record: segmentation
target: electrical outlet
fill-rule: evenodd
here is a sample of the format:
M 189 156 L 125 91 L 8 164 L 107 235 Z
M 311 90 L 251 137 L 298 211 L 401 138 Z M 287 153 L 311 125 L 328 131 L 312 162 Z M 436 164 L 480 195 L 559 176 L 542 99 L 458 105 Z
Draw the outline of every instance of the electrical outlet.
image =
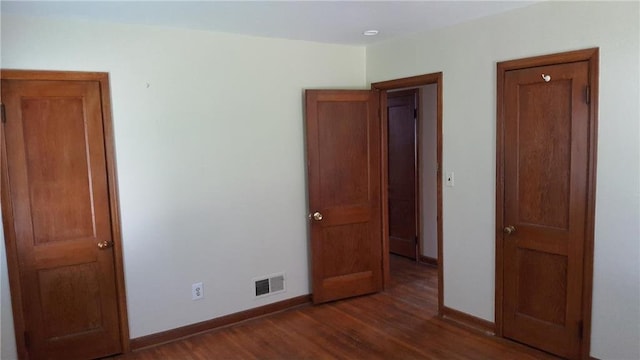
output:
M 193 283 L 192 286 L 192 300 L 197 300 L 202 299 L 204 295 L 203 292 L 203 283 L 201 282 L 197 282 L 199 283 Z

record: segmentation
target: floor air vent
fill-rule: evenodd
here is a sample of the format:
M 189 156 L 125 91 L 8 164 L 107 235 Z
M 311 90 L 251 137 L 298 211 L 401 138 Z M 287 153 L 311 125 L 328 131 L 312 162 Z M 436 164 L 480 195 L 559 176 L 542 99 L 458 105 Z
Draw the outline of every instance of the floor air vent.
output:
M 283 272 L 279 274 L 275 274 L 267 277 L 258 278 L 254 279 L 255 291 L 255 296 L 260 297 L 276 293 L 285 292 L 285 277 Z

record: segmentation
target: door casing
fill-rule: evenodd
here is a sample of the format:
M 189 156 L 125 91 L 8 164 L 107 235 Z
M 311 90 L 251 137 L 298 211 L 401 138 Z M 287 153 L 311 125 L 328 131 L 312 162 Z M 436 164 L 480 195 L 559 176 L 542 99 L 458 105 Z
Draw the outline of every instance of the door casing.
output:
M 437 159 L 438 166 L 437 177 L 437 235 L 438 257 L 437 265 L 438 269 L 438 314 L 442 317 L 444 307 L 443 294 L 443 248 L 442 225 L 442 178 L 441 174 L 442 164 L 442 88 L 443 76 L 442 72 L 428 74 L 373 83 L 371 84 L 371 88 L 380 92 L 380 99 L 379 103 L 381 122 L 381 151 L 382 167 L 381 171 L 382 177 L 381 181 L 382 197 L 382 241 L 383 247 L 382 251 L 383 283 L 383 288 L 388 289 L 391 283 L 389 260 L 389 226 L 388 201 L 388 194 L 386 190 L 388 186 L 388 139 L 387 96 L 387 91 L 391 90 L 416 87 L 432 84 L 437 84 L 437 111 L 436 115 Z M 419 226 L 419 236 L 422 237 L 422 228 Z M 422 170 L 418 169 L 418 175 Z
M 496 216 L 495 239 L 496 244 L 495 285 L 495 321 L 496 335 L 503 337 L 503 297 L 504 293 L 503 278 L 503 245 L 504 211 L 505 188 L 504 183 L 504 131 L 505 117 L 503 100 L 505 73 L 510 70 L 583 61 L 588 61 L 590 94 L 589 109 L 589 138 L 587 201 L 584 251 L 582 304 L 583 314 L 581 354 L 581 358 L 589 358 L 590 348 L 593 273 L 594 243 L 595 203 L 597 146 L 598 81 L 599 57 L 599 48 L 587 49 L 507 61 L 497 63 L 497 100 L 496 155 Z
M 121 231 L 114 142 L 110 96 L 110 90 L 108 73 L 100 72 L 39 71 L 33 70 L 15 70 L 1 69 L 0 78 L 10 80 L 40 80 L 95 81 L 99 83 L 102 108 L 103 129 L 104 133 L 106 166 L 111 223 L 115 272 L 118 312 L 120 327 L 120 338 L 122 349 L 125 353 L 130 351 L 123 264 Z M 9 189 L 6 148 L 4 128 L 0 125 L 0 136 L 2 157 L 0 194 L 2 206 L 2 218 L 4 229 L 5 243 L 15 331 L 18 357 L 27 360 L 28 356 L 24 334 L 25 330 L 24 308 L 21 296 L 22 289 L 19 271 L 19 260 L 15 235 L 14 222 Z

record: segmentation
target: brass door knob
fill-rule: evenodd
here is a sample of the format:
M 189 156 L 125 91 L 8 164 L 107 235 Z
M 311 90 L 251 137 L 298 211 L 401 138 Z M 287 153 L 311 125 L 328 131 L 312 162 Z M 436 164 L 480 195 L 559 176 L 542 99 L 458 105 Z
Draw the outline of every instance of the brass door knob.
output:
M 506 227 L 503 230 L 505 234 L 509 235 L 515 232 L 516 230 L 516 228 L 514 226 L 510 225 Z
M 315 212 L 313 215 L 313 219 L 317 221 L 321 221 L 323 219 L 323 215 L 319 212 Z
M 97 245 L 100 250 L 104 250 L 113 246 L 113 241 L 107 240 L 103 240 L 105 241 L 98 242 L 98 244 Z

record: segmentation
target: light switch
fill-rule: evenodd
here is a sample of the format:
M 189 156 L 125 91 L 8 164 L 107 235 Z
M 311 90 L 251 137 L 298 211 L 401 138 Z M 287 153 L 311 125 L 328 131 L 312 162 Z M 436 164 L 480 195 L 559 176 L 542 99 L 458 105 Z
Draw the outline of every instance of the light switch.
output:
M 448 172 L 447 174 L 446 172 L 446 177 L 445 182 L 446 180 L 446 186 L 450 187 L 454 187 L 454 172 Z

